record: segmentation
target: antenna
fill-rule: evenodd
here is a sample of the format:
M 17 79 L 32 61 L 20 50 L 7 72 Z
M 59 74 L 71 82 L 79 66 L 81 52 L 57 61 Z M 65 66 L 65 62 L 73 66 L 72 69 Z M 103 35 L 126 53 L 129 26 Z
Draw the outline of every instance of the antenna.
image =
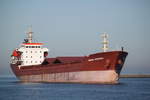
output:
M 102 43 L 103 45 L 102 50 L 103 48 L 103 52 L 106 52 L 108 49 L 108 45 L 109 41 L 107 40 L 108 36 L 108 35 L 105 31 L 101 36 L 103 39 Z
M 28 30 L 27 34 L 27 38 L 29 43 L 32 43 L 32 37 L 33 39 L 32 33 L 33 35 L 32 29 L 32 25 L 31 25 Z

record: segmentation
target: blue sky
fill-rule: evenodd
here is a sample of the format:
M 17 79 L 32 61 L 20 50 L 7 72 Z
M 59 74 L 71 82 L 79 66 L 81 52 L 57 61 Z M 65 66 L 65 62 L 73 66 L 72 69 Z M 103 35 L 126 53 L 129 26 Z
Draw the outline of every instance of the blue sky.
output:
M 124 46 L 124 49 L 129 52 L 129 54 L 126 60 L 122 73 L 145 74 L 150 74 L 150 40 L 150 0 L 0 0 L 0 48 L 0 75 L 12 75 L 12 73 L 9 66 L 10 56 L 13 49 L 17 48 L 26 36 L 25 32 L 26 32 L 29 25 L 32 25 L 34 33 L 34 40 L 36 41 L 45 43 L 45 46 L 50 49 L 49 57 L 64 56 L 82 56 L 87 55 L 92 53 L 101 52 L 101 42 L 100 33 L 107 32 L 109 35 L 110 46 L 110 50 L 117 50 Z

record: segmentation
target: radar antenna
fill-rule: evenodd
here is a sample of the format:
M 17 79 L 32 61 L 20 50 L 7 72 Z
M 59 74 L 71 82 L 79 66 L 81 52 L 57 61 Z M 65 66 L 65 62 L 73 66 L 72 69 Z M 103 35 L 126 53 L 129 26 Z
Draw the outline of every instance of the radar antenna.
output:
M 32 30 L 32 26 L 30 26 L 28 30 L 27 35 L 28 43 L 32 43 L 32 38 L 33 38 L 32 34 L 33 34 Z
M 102 50 L 103 48 L 103 52 L 106 52 L 108 49 L 108 45 L 109 41 L 107 40 L 108 36 L 108 35 L 105 31 L 101 36 L 103 39 L 102 43 L 103 45 Z

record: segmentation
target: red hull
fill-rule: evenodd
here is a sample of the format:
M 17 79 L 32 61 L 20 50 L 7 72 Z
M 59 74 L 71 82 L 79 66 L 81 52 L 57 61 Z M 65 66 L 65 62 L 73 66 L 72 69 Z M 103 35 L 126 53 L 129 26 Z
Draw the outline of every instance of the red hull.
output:
M 128 53 L 123 51 L 112 51 L 110 52 L 105 52 L 93 54 L 90 55 L 85 57 L 65 57 L 49 58 L 45 59 L 45 60 L 42 65 L 25 66 L 21 66 L 19 69 L 18 65 L 14 64 L 11 64 L 11 67 L 14 73 L 17 77 L 27 75 L 32 75 L 49 74 L 56 73 L 71 72 L 88 71 L 102 71 L 111 70 L 115 70 L 118 75 L 120 74 L 122 68 L 125 61 L 125 59 Z

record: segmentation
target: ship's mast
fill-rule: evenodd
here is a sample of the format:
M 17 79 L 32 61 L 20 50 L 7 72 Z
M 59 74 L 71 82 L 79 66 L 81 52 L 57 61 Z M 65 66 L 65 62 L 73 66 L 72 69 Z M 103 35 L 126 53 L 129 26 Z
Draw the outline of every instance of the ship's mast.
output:
M 32 38 L 33 38 L 32 34 L 33 34 L 32 30 L 32 26 L 30 26 L 27 33 L 27 38 L 29 43 L 32 43 Z
M 100 36 L 103 38 L 102 44 L 103 44 L 102 50 L 103 48 L 103 52 L 106 52 L 108 49 L 108 45 L 109 41 L 107 40 L 108 36 L 108 34 L 104 33 Z

